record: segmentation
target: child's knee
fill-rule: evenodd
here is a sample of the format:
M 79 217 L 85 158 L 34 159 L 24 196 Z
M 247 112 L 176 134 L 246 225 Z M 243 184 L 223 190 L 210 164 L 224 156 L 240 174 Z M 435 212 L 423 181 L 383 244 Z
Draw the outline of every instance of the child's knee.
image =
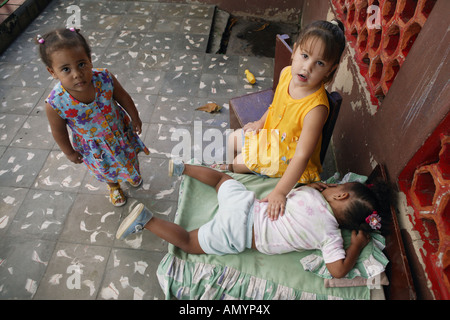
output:
M 231 176 L 225 173 L 221 172 L 221 178 L 217 184 L 215 188 L 217 193 L 219 190 L 219 189 L 224 182 L 228 180 L 233 179 Z
M 205 254 L 205 253 L 201 247 L 199 242 L 198 239 L 198 229 L 192 231 L 191 232 L 190 230 L 188 240 L 185 245 L 184 248 L 180 248 L 184 251 L 189 254 Z

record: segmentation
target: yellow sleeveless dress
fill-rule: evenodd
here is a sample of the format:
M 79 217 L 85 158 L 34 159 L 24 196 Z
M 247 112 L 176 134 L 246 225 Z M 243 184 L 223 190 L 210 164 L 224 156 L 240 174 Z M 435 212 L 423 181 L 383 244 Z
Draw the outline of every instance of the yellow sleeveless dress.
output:
M 255 132 L 246 132 L 244 135 L 243 147 L 242 152 L 245 165 L 254 172 L 269 177 L 280 177 L 284 174 L 291 159 L 293 158 L 298 140 L 302 131 L 303 123 L 306 114 L 315 107 L 319 105 L 325 105 L 329 109 L 329 105 L 325 88 L 323 84 L 317 91 L 304 98 L 296 100 L 292 98 L 289 93 L 289 84 L 292 78 L 291 67 L 287 67 L 282 74 L 271 105 L 263 129 L 257 133 Z M 322 168 L 320 161 L 320 154 L 322 135 L 303 174 L 298 182 L 303 183 L 308 183 L 319 181 Z

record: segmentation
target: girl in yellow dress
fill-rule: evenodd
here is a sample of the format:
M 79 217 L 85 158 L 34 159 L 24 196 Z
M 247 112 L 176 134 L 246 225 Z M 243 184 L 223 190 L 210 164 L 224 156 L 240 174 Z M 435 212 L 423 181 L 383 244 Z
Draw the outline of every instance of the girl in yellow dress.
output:
M 292 64 L 282 70 L 272 104 L 259 120 L 248 124 L 231 134 L 228 146 L 236 155 L 232 163 L 221 168 L 240 173 L 254 173 L 269 177 L 281 177 L 276 187 L 263 201 L 268 201 L 267 214 L 273 219 L 277 219 L 279 214 L 283 214 L 287 195 L 297 183 L 312 183 L 320 180 L 321 165 L 320 160 L 321 133 L 329 113 L 329 105 L 324 84 L 332 79 L 341 57 L 345 44 L 344 27 L 340 21 L 335 20 L 331 22 L 317 20 L 302 30 L 293 48 L 292 59 Z

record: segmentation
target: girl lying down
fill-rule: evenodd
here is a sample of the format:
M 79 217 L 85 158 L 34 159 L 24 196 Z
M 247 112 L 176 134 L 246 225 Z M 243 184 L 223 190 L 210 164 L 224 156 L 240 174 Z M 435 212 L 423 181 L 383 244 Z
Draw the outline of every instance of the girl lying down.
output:
M 385 184 L 366 185 L 356 182 L 335 185 L 318 182 L 294 189 L 287 195 L 286 208 L 284 214 L 271 219 L 266 213 L 268 203 L 255 198 L 254 192 L 247 190 L 245 186 L 227 174 L 207 167 L 171 162 L 169 168 L 169 175 L 187 175 L 215 188 L 217 192 L 219 208 L 213 219 L 196 230 L 188 231 L 174 223 L 157 218 L 142 204 L 137 205 L 121 224 L 115 237 L 123 239 L 131 234 L 146 229 L 177 247 L 190 254 L 213 254 L 220 255 L 240 253 L 249 247 L 265 254 L 280 254 L 293 251 L 320 249 L 327 267 L 331 275 L 336 278 L 344 277 L 353 267 L 361 251 L 368 243 L 370 239 L 369 233 L 375 230 L 385 229 L 390 216 L 389 207 L 389 190 Z M 350 246 L 345 250 L 340 228 L 352 230 Z

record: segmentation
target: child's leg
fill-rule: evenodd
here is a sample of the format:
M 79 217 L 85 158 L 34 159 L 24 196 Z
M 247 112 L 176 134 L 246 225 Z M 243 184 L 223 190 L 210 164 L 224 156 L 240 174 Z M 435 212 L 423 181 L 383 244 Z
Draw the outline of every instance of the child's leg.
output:
M 150 231 L 162 239 L 167 241 L 178 247 L 187 253 L 198 254 L 204 253 L 199 244 L 197 235 L 198 230 L 188 232 L 177 224 L 154 217 L 153 213 L 141 203 L 139 203 L 122 222 L 117 231 L 116 236 L 117 239 L 124 239 L 130 235 L 141 232 L 144 228 Z
M 198 180 L 214 188 L 215 188 L 217 192 L 222 183 L 229 179 L 233 179 L 232 177 L 222 172 L 206 167 L 194 165 L 185 164 L 185 168 L 182 174 L 189 176 Z
M 236 157 L 233 162 L 232 169 L 233 167 L 232 171 L 236 173 L 252 173 L 252 171 L 244 164 L 243 157 L 242 153 L 239 153 Z
M 180 226 L 174 223 L 154 217 L 143 227 L 162 239 L 170 243 L 179 248 L 185 252 L 192 254 L 203 254 L 205 253 L 202 249 L 199 243 L 198 238 L 198 229 L 189 232 Z

